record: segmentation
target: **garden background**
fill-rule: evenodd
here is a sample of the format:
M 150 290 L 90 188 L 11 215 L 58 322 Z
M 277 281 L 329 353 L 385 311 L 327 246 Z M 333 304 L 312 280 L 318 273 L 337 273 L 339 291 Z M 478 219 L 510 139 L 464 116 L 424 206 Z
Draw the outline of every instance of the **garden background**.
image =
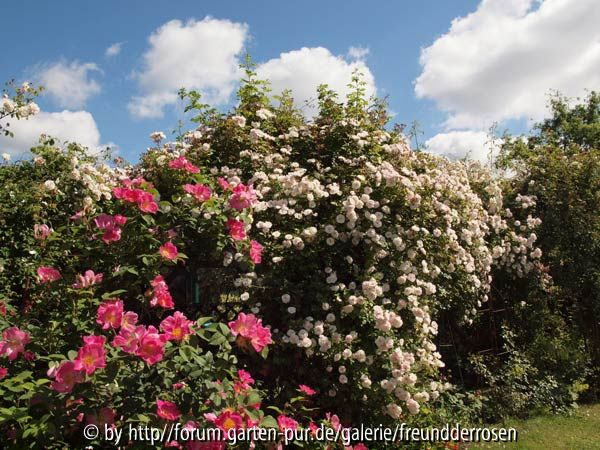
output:
M 230 90 L 235 100 L 219 105 L 217 85 L 199 85 L 182 74 L 163 97 L 147 90 L 131 100 L 129 110 L 141 115 L 174 107 L 180 119 L 169 131 L 153 131 L 137 161 L 130 164 L 118 149 L 51 135 L 53 115 L 39 108 L 38 102 L 61 91 L 72 99 L 82 93 L 70 84 L 69 71 L 58 90 L 55 77 L 8 82 L 0 106 L 0 131 L 7 149 L 0 167 L 0 434 L 4 448 L 115 448 L 100 436 L 87 440 L 83 430 L 90 425 L 113 428 L 143 425 L 161 428 L 177 423 L 189 430 L 263 427 L 286 430 L 405 424 L 423 428 L 459 422 L 464 426 L 496 426 L 524 419 L 553 421 L 571 417 L 584 424 L 583 411 L 595 418 L 600 388 L 600 102 L 593 75 L 580 98 L 545 90 L 547 110 L 523 132 L 493 123 L 475 152 L 467 152 L 458 140 L 445 152 L 431 148 L 442 138 L 424 140 L 421 124 L 403 125 L 374 87 L 364 48 L 354 48 L 353 63 L 346 62 L 344 89 L 324 83 L 315 86 L 307 103 L 291 89 L 281 89 L 277 70 L 265 77 L 265 65 L 240 56 Z M 207 17 L 202 22 L 170 22 L 152 36 L 144 70 L 133 77 L 172 77 L 166 72 L 153 72 L 151 59 L 173 29 L 215 27 L 221 21 Z M 565 435 L 555 448 L 597 448 L 600 442 L 594 419 L 576 436 Z M 232 448 L 231 443 L 172 440 L 155 447 Z M 16 153 L 29 125 L 51 124 L 37 142 Z M 536 8 L 520 10 L 531 21 L 557 11 L 557 1 L 547 0 Z M 388 448 L 393 443 L 331 442 L 328 448 Z M 426 61 L 415 90 L 426 90 L 438 67 Z M 469 448 L 466 442 L 412 443 L 405 448 Z M 461 28 L 459 21 L 421 56 L 430 57 Z M 487 1 L 462 21 L 464 25 L 487 13 L 495 2 Z M 465 122 L 473 111 L 449 109 L 448 122 Z M 98 67 L 70 65 L 86 79 Z M 323 442 L 295 442 L 292 447 L 324 448 Z M 122 442 L 122 448 L 154 448 L 145 442 Z M 256 448 L 283 448 L 283 442 L 255 442 Z M 118 57 L 121 46 L 110 47 L 106 57 Z

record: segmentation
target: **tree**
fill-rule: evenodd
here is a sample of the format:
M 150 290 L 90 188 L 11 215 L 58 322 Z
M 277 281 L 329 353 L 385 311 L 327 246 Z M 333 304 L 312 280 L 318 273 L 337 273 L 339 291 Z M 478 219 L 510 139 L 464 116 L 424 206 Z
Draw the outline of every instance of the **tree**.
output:
M 573 328 L 572 332 L 583 341 L 590 359 L 591 381 L 596 393 L 600 391 L 600 287 L 600 172 L 600 95 L 593 91 L 587 98 L 572 106 L 564 96 L 556 95 L 550 100 L 551 116 L 535 126 L 533 133 L 526 138 L 505 136 L 498 163 L 500 167 L 513 170 L 516 174 L 510 184 L 515 198 L 531 198 L 536 200 L 531 212 L 543 219 L 539 232 L 539 242 L 544 254 L 543 259 L 558 288 L 558 308 Z

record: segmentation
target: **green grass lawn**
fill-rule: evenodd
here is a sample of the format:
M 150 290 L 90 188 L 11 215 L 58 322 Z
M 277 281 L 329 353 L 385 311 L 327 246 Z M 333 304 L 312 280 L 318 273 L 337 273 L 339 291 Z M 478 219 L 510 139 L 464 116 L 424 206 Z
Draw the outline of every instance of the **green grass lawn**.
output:
M 585 450 L 600 449 L 600 404 L 582 406 L 570 416 L 547 415 L 535 417 L 527 420 L 508 420 L 500 426 L 516 428 L 518 433 L 518 443 L 511 443 L 481 444 L 470 446 L 469 450 L 508 448 L 506 449 L 537 450 Z

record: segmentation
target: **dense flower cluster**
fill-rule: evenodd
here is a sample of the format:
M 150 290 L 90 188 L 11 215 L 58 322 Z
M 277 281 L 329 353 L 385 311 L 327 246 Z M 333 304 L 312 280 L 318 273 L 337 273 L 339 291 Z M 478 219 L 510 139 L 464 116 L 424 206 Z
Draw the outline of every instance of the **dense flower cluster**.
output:
M 434 401 L 446 387 L 437 374 L 444 363 L 435 342 L 439 326 L 434 316 L 442 309 L 454 308 L 462 312 L 466 323 L 472 322 L 478 308 L 487 301 L 494 270 L 503 270 L 520 278 L 535 269 L 542 252 L 535 246 L 538 219 L 529 216 L 521 222 L 504 206 L 500 184 L 481 165 L 457 163 L 410 150 L 401 138 L 352 118 L 330 125 L 307 124 L 277 135 L 269 134 L 268 116 L 256 113 L 266 123 L 254 123 L 246 136 L 245 122 L 231 117 L 238 127 L 234 137 L 249 140 L 236 169 L 232 160 L 210 168 L 219 178 L 219 186 L 234 193 L 228 203 L 233 210 L 253 204 L 254 217 L 251 229 L 248 222 L 229 217 L 226 225 L 233 240 L 244 240 L 254 228 L 269 249 L 269 263 L 251 275 L 261 287 L 269 286 L 267 298 L 259 290 L 241 297 L 255 312 L 264 311 L 272 322 L 276 344 L 301 348 L 307 358 L 320 358 L 330 376 L 324 387 L 330 396 L 353 389 L 363 392 L 364 402 L 371 396 L 387 395 L 386 413 L 396 419 L 420 412 L 421 406 Z M 342 133 L 348 136 L 347 146 L 359 148 L 358 156 L 346 156 L 342 150 L 327 166 L 323 157 L 306 158 L 294 147 L 327 140 L 327 136 Z M 201 138 L 176 150 L 180 154 L 204 154 L 212 139 L 221 142 L 225 131 L 202 129 Z M 294 270 L 311 280 L 311 291 L 304 291 L 291 283 Z M 251 326 L 244 314 L 230 324 L 234 334 Z M 160 168 L 161 154 L 172 151 L 167 147 L 150 151 Z M 270 297 L 281 298 L 280 308 L 267 306 Z M 535 199 L 521 199 L 524 211 Z M 367 157 L 369 150 L 377 149 L 378 158 Z M 459 285 L 459 295 L 450 294 Z
M 410 150 L 401 134 L 388 131 L 364 109 L 338 106 L 321 98 L 322 115 L 310 122 L 268 106 L 268 99 L 245 98 L 233 115 L 211 118 L 177 142 L 166 142 L 163 132 L 151 133 L 154 144 L 136 167 L 112 168 L 49 148 L 30 165 L 43 174 L 47 162 L 66 157 L 69 177 L 40 178 L 35 191 L 54 213 L 39 211 L 27 230 L 32 245 L 19 293 L 6 292 L 8 310 L 24 314 L 4 314 L 0 353 L 23 368 L 37 357 L 49 363 L 47 386 L 40 384 L 43 395 L 60 406 L 60 416 L 75 431 L 84 420 L 109 423 L 131 420 L 148 421 L 182 421 L 189 430 L 207 426 L 228 430 L 263 425 L 286 431 L 308 426 L 313 431 L 319 421 L 337 429 L 361 417 L 370 422 L 405 420 L 435 409 L 435 402 L 448 387 L 441 374 L 445 363 L 437 344 L 439 312 L 450 309 L 468 325 L 488 298 L 495 272 L 520 277 L 538 269 L 535 229 L 541 222 L 527 213 L 535 198 L 520 197 L 517 210 L 507 209 L 499 182 L 480 166 L 454 162 Z M 265 396 L 278 403 L 276 417 L 266 415 L 258 389 L 263 383 L 274 389 Z M 329 411 L 343 404 L 342 419 Z M 38 323 L 48 323 L 53 332 L 43 333 Z M 367 448 L 358 442 L 353 449 Z

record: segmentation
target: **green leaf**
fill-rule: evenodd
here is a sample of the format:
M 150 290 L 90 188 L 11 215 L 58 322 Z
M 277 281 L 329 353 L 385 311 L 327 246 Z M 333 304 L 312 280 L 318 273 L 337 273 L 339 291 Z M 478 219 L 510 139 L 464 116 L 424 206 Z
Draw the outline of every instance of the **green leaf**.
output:
M 264 428 L 278 428 L 278 424 L 276 419 L 270 415 L 266 415 L 260 423 L 260 426 Z M 277 411 L 281 413 L 280 409 Z M 275 409 L 277 408 L 272 408 Z
M 269 351 L 268 347 L 264 347 L 260 353 L 263 359 L 266 359 L 268 355 Z
M 122 294 L 127 292 L 127 290 L 121 289 L 113 291 L 106 293 L 105 292 L 102 296 L 102 299 L 114 298 L 117 297 Z
M 137 421 L 144 423 L 146 423 L 150 422 L 151 418 L 146 415 L 142 414 L 137 414 L 136 417 Z

